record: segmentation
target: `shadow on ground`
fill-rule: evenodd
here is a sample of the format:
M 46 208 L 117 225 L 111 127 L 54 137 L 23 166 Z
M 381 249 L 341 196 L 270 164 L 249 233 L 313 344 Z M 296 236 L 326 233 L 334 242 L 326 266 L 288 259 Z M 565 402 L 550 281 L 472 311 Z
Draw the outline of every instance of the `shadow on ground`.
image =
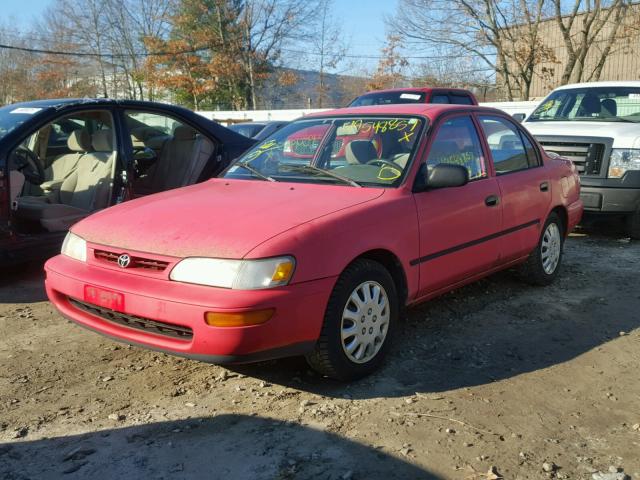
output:
M 438 392 L 479 385 L 523 374 L 566 362 L 618 337 L 621 332 L 629 332 L 640 327 L 640 293 L 636 288 L 640 266 L 640 242 L 631 242 L 615 230 L 593 233 L 585 228 L 567 241 L 562 274 L 551 287 L 531 287 L 511 271 L 503 272 L 411 309 L 406 320 L 400 324 L 385 366 L 377 373 L 358 382 L 343 384 L 319 377 L 309 370 L 303 359 L 286 359 L 254 365 L 232 366 L 235 371 L 273 383 L 292 387 L 331 397 L 373 398 L 411 395 L 417 392 Z
M 44 287 L 44 279 L 43 262 L 33 262 L 17 266 L 3 268 L 0 274 L 0 304 L 15 303 L 32 303 L 46 301 L 47 299 Z
M 367 447 L 335 435 L 293 423 L 285 423 L 264 418 L 239 415 L 220 415 L 215 417 L 166 422 L 42 440 L 0 444 L 0 477 L 7 480 L 21 480 L 31 478 L 64 479 L 85 478 L 152 479 L 169 479 L 281 480 L 298 478 L 335 480 L 377 478 L 438 480 L 435 475 L 374 448 Z

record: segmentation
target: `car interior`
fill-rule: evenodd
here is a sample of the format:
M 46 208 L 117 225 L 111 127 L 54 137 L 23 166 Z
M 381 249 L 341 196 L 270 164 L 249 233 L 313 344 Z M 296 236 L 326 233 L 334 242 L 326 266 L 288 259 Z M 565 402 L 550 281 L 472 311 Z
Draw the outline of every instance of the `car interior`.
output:
M 67 116 L 50 123 L 25 139 L 10 155 L 11 179 L 11 194 L 13 217 L 17 226 L 23 231 L 34 232 L 40 231 L 55 232 L 67 230 L 72 224 L 94 211 L 108 206 L 112 192 L 116 153 L 112 115 L 106 111 L 89 111 Z
M 208 138 L 193 128 L 171 117 L 152 113 L 128 111 L 124 114 L 134 150 L 133 154 L 135 161 L 135 179 L 133 183 L 133 196 L 140 196 L 155 193 L 196 183 L 201 176 L 209 160 L 215 152 L 215 144 Z
M 108 207 L 112 202 L 118 147 L 111 113 L 104 110 L 77 113 L 57 119 L 26 138 L 10 155 L 10 195 L 13 221 L 20 232 L 29 233 L 65 231 L 73 224 L 95 211 Z M 134 178 L 132 184 L 132 196 L 137 197 L 184 186 L 197 182 L 215 151 L 214 143 L 191 127 L 167 116 L 142 112 L 127 112 L 125 116 L 133 150 L 134 166 Z

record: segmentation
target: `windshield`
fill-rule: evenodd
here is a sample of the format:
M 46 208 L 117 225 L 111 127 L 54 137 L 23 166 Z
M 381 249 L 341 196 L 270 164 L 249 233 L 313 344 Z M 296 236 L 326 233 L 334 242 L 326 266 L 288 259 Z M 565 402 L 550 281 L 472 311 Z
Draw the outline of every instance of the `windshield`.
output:
M 10 105 L 0 108 L 0 139 L 4 138 L 4 137 L 22 124 L 30 120 L 31 117 L 43 109 L 39 108 L 17 107 L 14 105 Z
M 590 87 L 588 88 L 564 89 L 552 92 L 536 109 L 527 120 L 528 122 L 535 121 L 567 121 L 640 122 L 640 87 Z
M 349 105 L 350 107 L 363 106 L 394 104 L 421 103 L 425 103 L 425 93 L 418 91 L 397 91 L 393 92 L 376 92 L 363 95 L 357 98 Z
M 424 118 L 377 116 L 373 117 L 358 117 L 324 118 L 296 121 L 276 132 L 243 155 L 225 172 L 224 177 L 257 180 L 343 184 L 353 186 L 389 187 L 399 185 L 410 164 L 412 156 L 423 126 Z

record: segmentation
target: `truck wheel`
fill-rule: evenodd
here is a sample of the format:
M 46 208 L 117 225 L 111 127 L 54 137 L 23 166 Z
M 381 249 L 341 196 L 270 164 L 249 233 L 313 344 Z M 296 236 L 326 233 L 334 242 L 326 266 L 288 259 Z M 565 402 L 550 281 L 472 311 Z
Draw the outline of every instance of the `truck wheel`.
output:
M 398 318 L 399 302 L 395 284 L 389 272 L 380 263 L 367 259 L 358 259 L 348 266 L 340 276 L 329 299 L 320 336 L 313 351 L 307 355 L 307 361 L 312 368 L 325 376 L 340 380 L 352 380 L 365 376 L 379 367 L 389 346 L 394 326 Z
M 556 213 L 551 213 L 545 223 L 538 244 L 527 260 L 521 267 L 521 274 L 524 280 L 531 284 L 543 286 L 551 284 L 558 274 L 560 269 L 563 251 L 564 237 L 564 227 L 562 222 Z
M 632 239 L 636 240 L 640 240 L 640 209 L 635 212 L 635 213 L 628 216 L 627 219 L 627 232 Z

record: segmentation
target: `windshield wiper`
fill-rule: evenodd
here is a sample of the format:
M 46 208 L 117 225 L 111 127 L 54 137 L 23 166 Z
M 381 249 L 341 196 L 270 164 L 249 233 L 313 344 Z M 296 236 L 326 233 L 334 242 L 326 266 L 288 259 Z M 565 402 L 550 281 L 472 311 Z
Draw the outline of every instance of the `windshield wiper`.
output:
M 285 166 L 288 168 L 304 170 L 318 173 L 334 178 L 352 186 L 357 187 L 363 187 L 359 183 L 349 178 L 336 173 L 332 171 L 325 170 L 311 165 L 293 165 L 289 164 Z
M 276 182 L 278 180 L 276 180 L 272 177 L 264 174 L 260 172 L 260 171 L 248 164 L 248 162 L 237 162 L 236 165 L 246 169 L 246 170 L 250 172 L 256 176 L 264 180 L 272 182 Z

